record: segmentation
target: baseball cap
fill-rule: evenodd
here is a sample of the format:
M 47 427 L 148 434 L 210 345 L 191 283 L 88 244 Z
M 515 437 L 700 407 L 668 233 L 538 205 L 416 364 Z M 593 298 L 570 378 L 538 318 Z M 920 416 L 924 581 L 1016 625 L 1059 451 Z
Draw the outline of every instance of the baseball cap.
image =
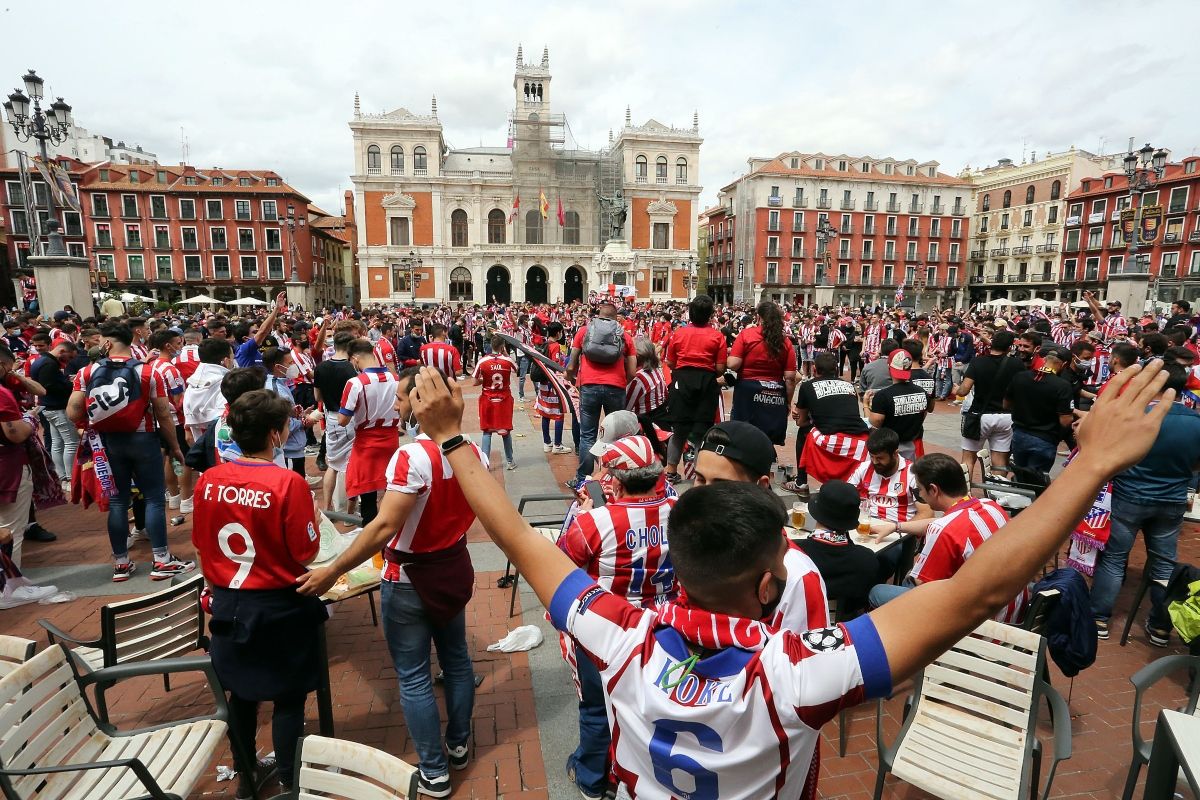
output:
M 1115 306 L 1118 308 L 1122 308 L 1122 302 L 1119 300 L 1109 300 L 1104 303 L 1108 306 Z
M 640 435 L 624 436 L 605 446 L 604 452 L 600 457 L 600 464 L 607 469 L 619 469 L 628 470 L 648 467 L 658 462 L 652 443 L 647 437 Z
M 632 412 L 627 410 L 619 410 L 605 416 L 598 428 L 596 441 L 590 450 L 592 455 L 598 457 L 603 456 L 608 446 L 620 438 L 640 433 L 641 427 L 636 415 Z
M 911 377 L 912 359 L 910 355 L 904 350 L 896 350 L 889 359 L 889 373 L 892 378 L 906 380 Z
M 768 436 L 758 428 L 748 422 L 731 420 L 718 423 L 712 429 L 719 429 L 727 435 L 730 441 L 724 444 L 717 444 L 710 441 L 706 435 L 699 450 L 707 451 L 744 465 L 755 475 L 765 475 L 769 473 L 776 458 L 775 448 Z

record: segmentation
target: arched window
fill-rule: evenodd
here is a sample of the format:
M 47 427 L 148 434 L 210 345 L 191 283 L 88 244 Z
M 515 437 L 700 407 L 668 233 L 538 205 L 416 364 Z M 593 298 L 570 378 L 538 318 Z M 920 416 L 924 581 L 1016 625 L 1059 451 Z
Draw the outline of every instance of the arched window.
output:
M 566 211 L 564 215 L 565 227 L 564 225 L 563 243 L 569 245 L 578 245 L 580 242 L 579 217 L 578 212 L 572 211 Z
M 451 219 L 451 247 L 468 247 L 468 219 L 467 214 L 463 209 L 458 209 L 452 212 Z
M 426 149 L 422 146 L 417 145 L 413 151 L 413 161 L 415 174 L 420 175 L 426 174 L 427 170 L 427 160 Z
M 1061 182 L 1057 180 L 1052 183 L 1050 195 L 1050 200 L 1055 200 L 1060 199 L 1061 191 Z
M 1005 190 L 1003 197 L 1003 201 L 1002 208 L 1009 208 L 1011 205 L 1011 197 L 1012 195 L 1011 190 Z
M 488 244 L 504 244 L 506 236 L 506 218 L 504 212 L 499 209 L 493 209 L 488 216 Z
M 635 180 L 642 183 L 646 182 L 648 173 L 648 162 L 645 155 L 638 155 L 635 160 Z
M 526 215 L 526 244 L 542 244 L 542 221 L 540 211 L 536 210 L 530 210 Z
M 391 149 L 390 154 L 390 170 L 392 175 L 402 175 L 404 170 L 404 152 L 402 147 L 398 145 L 394 145 Z
M 667 178 L 668 163 L 666 157 L 661 155 L 656 158 L 656 183 L 667 183 Z
M 982 202 L 982 211 L 990 211 L 990 194 L 984 194 Z
M 380 148 L 373 144 L 368 146 L 367 151 L 367 171 L 369 175 L 379 175 L 381 172 L 381 153 Z
M 682 185 L 686 185 L 688 181 L 687 170 L 687 162 L 685 157 L 678 157 L 676 164 L 676 184 Z
M 1034 203 L 1035 199 L 1035 188 L 1032 184 L 1027 189 L 1025 203 L 1030 204 Z
M 472 275 L 468 269 L 461 267 L 457 267 L 451 271 L 450 277 L 449 292 L 451 301 L 471 301 L 473 297 Z

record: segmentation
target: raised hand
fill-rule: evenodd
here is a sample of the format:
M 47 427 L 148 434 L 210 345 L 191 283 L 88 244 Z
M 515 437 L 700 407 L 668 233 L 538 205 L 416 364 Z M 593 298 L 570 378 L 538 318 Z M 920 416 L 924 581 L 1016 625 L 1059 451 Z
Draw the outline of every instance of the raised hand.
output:
M 420 424 L 422 431 L 439 444 L 461 432 L 461 423 L 464 403 L 460 387 L 452 377 L 444 379 L 436 369 L 425 366 L 414 377 L 414 389 L 410 396 L 411 407 Z
M 1137 463 L 1149 451 L 1157 436 L 1162 420 L 1168 412 L 1175 397 L 1174 389 L 1162 392 L 1168 377 L 1161 360 L 1156 359 L 1143 366 L 1133 365 L 1114 376 L 1078 428 L 1076 435 L 1080 450 L 1077 460 L 1084 461 L 1106 476 L 1110 476 Z M 1146 409 L 1155 400 L 1159 401 L 1152 409 Z

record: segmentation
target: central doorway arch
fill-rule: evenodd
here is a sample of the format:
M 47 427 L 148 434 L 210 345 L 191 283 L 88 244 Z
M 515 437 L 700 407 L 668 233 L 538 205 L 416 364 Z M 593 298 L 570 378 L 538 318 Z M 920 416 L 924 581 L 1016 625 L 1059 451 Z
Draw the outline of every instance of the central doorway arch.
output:
M 486 278 L 486 291 L 484 302 L 488 304 L 494 303 L 507 304 L 511 302 L 511 283 L 508 269 L 502 265 L 496 264 L 488 270 Z
M 525 286 L 525 301 L 536 304 L 543 304 L 547 302 L 548 293 L 547 274 L 546 269 L 539 265 L 533 265 L 527 271 Z
M 577 301 L 582 302 L 585 294 L 584 288 L 586 283 L 586 276 L 582 267 L 578 265 L 572 265 L 566 270 L 564 278 L 564 302 L 569 303 Z

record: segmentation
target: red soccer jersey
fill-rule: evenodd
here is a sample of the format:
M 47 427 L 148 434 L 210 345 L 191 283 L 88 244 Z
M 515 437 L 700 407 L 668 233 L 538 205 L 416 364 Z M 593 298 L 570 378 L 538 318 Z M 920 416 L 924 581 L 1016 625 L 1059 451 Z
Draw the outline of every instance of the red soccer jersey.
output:
M 290 588 L 319 549 L 319 533 L 312 496 L 304 479 L 295 472 L 269 463 L 236 460 L 220 464 L 204 472 L 196 485 L 192 538 L 205 576 L 213 585 L 227 588 L 256 590 Z
M 420 351 L 421 360 L 423 365 L 435 367 L 448 376 L 455 377 L 461 372 L 461 357 L 458 351 L 454 346 L 447 342 L 434 341 L 421 346 Z
M 168 390 L 159 373 L 152 364 L 142 363 L 138 368 L 140 379 L 140 397 L 131 398 L 131 393 L 121 377 L 104 387 L 96 387 L 86 399 L 86 405 L 89 421 L 93 425 L 103 424 L 103 431 L 136 432 L 151 432 L 157 429 L 151 401 L 157 397 L 168 397 Z M 87 385 L 97 365 L 89 364 L 79 371 L 74 378 L 73 391 L 87 392 Z
M 172 415 L 177 425 L 183 425 L 182 403 L 185 381 L 177 367 L 171 361 L 160 358 L 151 363 L 167 391 L 167 396 L 171 405 Z
M 481 399 L 492 399 L 511 395 L 510 388 L 510 382 L 517 369 L 516 363 L 508 356 L 492 354 L 481 357 L 477 363 L 473 374 L 475 378 L 482 379 L 482 394 Z
M 638 415 L 648 414 L 665 404 L 667 393 L 667 383 L 662 368 L 639 370 L 626 388 L 626 409 Z
M 889 476 L 885 477 L 878 474 L 869 460 L 863 461 L 849 478 L 848 483 L 857 488 L 861 499 L 868 501 L 868 513 L 871 518 L 895 522 L 904 522 L 915 518 L 917 509 L 914 492 L 915 480 L 911 472 L 911 462 L 899 455 L 899 467 Z
M 633 340 L 627 333 L 623 335 L 624 350 L 621 356 L 610 364 L 598 364 L 582 354 L 583 343 L 586 335 L 586 326 L 581 326 L 572 340 L 572 348 L 580 350 L 577 385 L 610 385 L 622 388 L 626 387 L 625 358 L 636 353 Z
M 173 362 L 183 381 L 186 382 L 194 373 L 200 364 L 197 345 L 185 345 L 177 355 Z
M 397 354 L 390 340 L 386 337 L 381 337 L 374 347 L 374 353 L 379 363 L 384 367 L 390 369 L 393 373 L 398 372 L 400 368 L 398 362 Z
M 394 407 L 398 379 L 383 367 L 369 367 L 346 383 L 340 403 L 339 413 L 351 417 L 351 426 L 356 429 L 377 428 L 395 428 L 400 426 L 401 421 Z
M 701 326 L 689 325 L 676 331 L 671 338 L 667 351 L 666 361 L 673 371 L 682 368 L 696 368 L 714 371 L 719 363 L 725 362 L 727 358 L 727 344 L 724 334 L 709 325 Z
M 790 338 L 783 337 L 783 350 L 776 356 L 771 356 L 763 339 L 762 329 L 756 325 L 742 331 L 735 340 L 730 355 L 743 360 L 739 373 L 739 377 L 746 380 L 769 381 L 781 381 L 785 372 L 794 372 L 797 367 L 795 348 Z
M 655 497 L 641 500 L 616 500 L 601 507 L 580 513 L 559 540 L 559 547 L 604 589 L 623 598 L 636 607 L 650 607 L 673 599 L 677 592 L 673 568 L 670 563 L 667 532 L 668 516 L 677 498 Z

